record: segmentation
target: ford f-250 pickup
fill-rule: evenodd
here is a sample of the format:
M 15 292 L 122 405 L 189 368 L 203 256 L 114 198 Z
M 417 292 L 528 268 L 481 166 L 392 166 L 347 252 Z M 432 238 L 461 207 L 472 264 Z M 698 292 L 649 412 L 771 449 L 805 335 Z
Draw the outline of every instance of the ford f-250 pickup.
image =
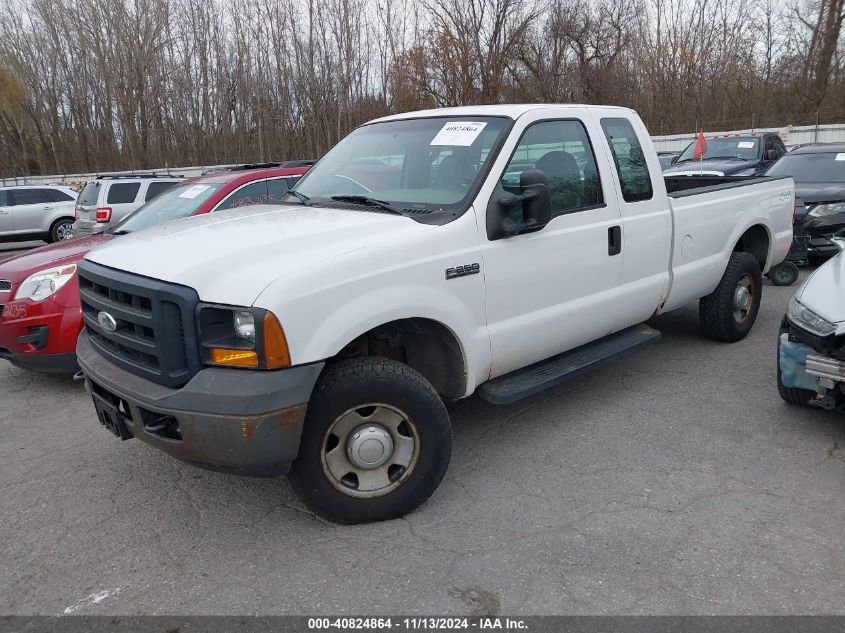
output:
M 664 179 L 646 129 L 634 111 L 613 107 L 562 105 L 496 105 L 413 112 L 379 119 L 357 128 L 325 155 L 280 204 L 181 220 L 134 234 L 91 252 L 78 270 L 84 325 L 76 351 L 101 424 L 123 439 L 137 438 L 181 460 L 238 474 L 288 474 L 296 491 L 313 512 L 336 522 L 362 522 L 400 517 L 417 507 L 437 489 L 450 461 L 452 434 L 445 402 L 476 394 L 495 403 L 514 402 L 660 337 L 645 320 L 699 299 L 703 334 L 728 342 L 741 340 L 752 327 L 761 301 L 762 273 L 785 258 L 791 243 L 794 194 L 792 179 Z

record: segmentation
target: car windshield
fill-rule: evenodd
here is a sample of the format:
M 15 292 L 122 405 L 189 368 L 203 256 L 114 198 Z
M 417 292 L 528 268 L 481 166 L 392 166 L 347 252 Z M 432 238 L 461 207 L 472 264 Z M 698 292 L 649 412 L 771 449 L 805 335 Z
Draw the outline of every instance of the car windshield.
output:
M 169 189 L 144 205 L 128 216 L 114 228 L 113 232 L 117 234 L 133 232 L 174 220 L 190 216 L 208 199 L 224 185 L 222 184 L 180 184 Z
M 827 152 L 823 153 L 801 154 L 787 154 L 780 159 L 767 171 L 766 176 L 791 176 L 796 183 L 845 183 L 845 153 Z
M 438 117 L 390 121 L 365 125 L 353 131 L 326 154 L 296 185 L 295 191 L 313 202 L 326 201 L 337 196 L 375 199 L 401 209 L 455 210 L 469 205 L 467 199 L 497 151 L 511 122 L 507 118 L 476 116 L 460 117 Z M 296 201 L 291 195 L 287 201 Z
M 714 159 L 730 159 L 753 160 L 758 158 L 760 142 L 758 138 L 740 137 L 730 137 L 728 138 L 714 138 L 706 139 L 707 149 L 703 156 L 703 160 Z M 684 162 L 692 160 L 696 145 L 693 141 L 681 154 L 677 162 Z

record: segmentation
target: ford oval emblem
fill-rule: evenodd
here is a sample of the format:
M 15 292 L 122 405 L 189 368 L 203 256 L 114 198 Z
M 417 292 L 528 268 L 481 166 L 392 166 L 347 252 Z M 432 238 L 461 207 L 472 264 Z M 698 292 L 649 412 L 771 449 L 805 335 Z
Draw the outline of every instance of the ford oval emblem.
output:
M 117 322 L 114 317 L 110 314 L 104 311 L 100 311 L 97 316 L 98 322 L 103 329 L 109 332 L 115 332 L 117 328 Z

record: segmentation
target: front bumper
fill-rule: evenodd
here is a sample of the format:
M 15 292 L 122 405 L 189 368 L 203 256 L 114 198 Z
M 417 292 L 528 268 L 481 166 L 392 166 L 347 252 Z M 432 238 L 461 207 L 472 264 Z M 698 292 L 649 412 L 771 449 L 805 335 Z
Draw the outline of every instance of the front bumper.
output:
M 818 218 L 809 215 L 806 220 L 800 228 L 805 233 L 811 238 L 807 249 L 810 254 L 822 257 L 831 257 L 837 254 L 839 251 L 838 247 L 829 240 L 835 232 L 845 227 L 845 213 L 839 213 Z
M 78 340 L 77 356 L 85 377 L 86 389 L 94 395 L 109 402 L 121 410 L 129 434 L 172 456 L 199 466 L 239 474 L 266 476 L 286 473 L 297 455 L 307 403 L 324 363 L 318 363 L 274 371 L 262 371 L 211 367 L 201 370 L 183 387 L 176 389 L 167 387 L 140 377 L 109 362 L 96 351 L 84 330 Z
M 78 370 L 75 353 L 76 341 L 82 325 L 81 311 L 79 306 L 65 306 L 49 298 L 40 302 L 22 301 L 13 301 L 4 305 L 0 317 L 0 357 L 22 367 L 43 373 L 72 374 Z
M 782 382 L 785 387 L 809 390 L 822 394 L 828 390 L 835 389 L 841 390 L 841 386 L 845 383 L 845 361 L 841 356 L 841 337 L 830 336 L 826 337 L 819 337 L 796 326 L 784 318 L 781 325 L 778 344 L 778 362 Z

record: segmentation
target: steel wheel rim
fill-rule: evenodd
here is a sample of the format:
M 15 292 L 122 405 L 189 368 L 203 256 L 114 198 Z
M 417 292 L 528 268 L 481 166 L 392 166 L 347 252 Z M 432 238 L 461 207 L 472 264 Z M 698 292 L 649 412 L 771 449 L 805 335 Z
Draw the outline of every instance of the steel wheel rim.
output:
M 734 319 L 737 324 L 742 324 L 748 320 L 754 305 L 754 294 L 755 288 L 754 281 L 750 274 L 747 273 L 742 275 L 738 281 L 734 291 L 733 312 Z
M 349 496 L 359 498 L 373 498 L 383 496 L 396 490 L 412 475 L 418 462 L 420 450 L 419 435 L 415 425 L 409 416 L 396 407 L 383 403 L 365 403 L 351 408 L 336 417 L 324 434 L 320 448 L 321 467 L 324 475 L 334 488 Z M 384 457 L 364 466 L 360 455 L 375 459 L 377 442 L 381 442 L 385 450 Z
M 70 235 L 71 223 L 62 223 L 57 226 L 56 231 L 57 236 L 58 240 L 62 240 L 69 239 Z
M 791 281 L 793 277 L 793 272 L 788 266 L 784 266 L 778 268 L 775 272 L 775 277 L 779 280 L 777 281 L 786 282 Z

